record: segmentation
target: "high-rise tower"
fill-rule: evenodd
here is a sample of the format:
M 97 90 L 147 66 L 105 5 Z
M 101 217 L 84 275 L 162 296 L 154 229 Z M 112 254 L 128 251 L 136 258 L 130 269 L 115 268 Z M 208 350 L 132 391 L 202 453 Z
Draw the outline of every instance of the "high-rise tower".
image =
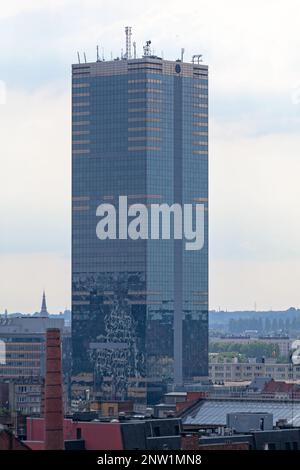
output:
M 121 59 L 72 65 L 72 249 L 72 307 L 73 375 L 80 384 L 84 381 L 103 398 L 131 398 L 142 401 L 169 382 L 180 385 L 208 375 L 208 67 L 198 60 L 187 63 L 181 60 L 171 61 L 152 55 L 150 47 L 151 41 L 147 41 L 142 58 L 131 58 L 128 45 L 126 55 Z M 120 195 L 127 196 L 128 204 L 204 204 L 205 225 L 203 249 L 196 251 L 186 251 L 183 240 L 106 239 L 100 241 L 96 235 L 96 210 L 100 203 L 117 204 Z

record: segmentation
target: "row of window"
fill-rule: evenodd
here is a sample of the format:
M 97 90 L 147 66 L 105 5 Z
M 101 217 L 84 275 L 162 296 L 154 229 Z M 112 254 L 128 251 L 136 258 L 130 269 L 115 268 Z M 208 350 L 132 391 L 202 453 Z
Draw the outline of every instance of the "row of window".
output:
M 138 136 L 134 137 L 128 137 L 128 141 L 145 141 L 149 140 L 156 141 L 162 141 L 162 139 L 161 137 L 151 136 Z
M 130 108 L 128 109 L 128 113 L 139 112 L 147 112 L 160 113 L 164 110 L 157 108 L 150 108 L 146 107 L 148 108 Z
M 161 89 L 151 88 L 138 88 L 136 89 L 128 89 L 128 93 L 130 94 L 139 93 L 162 93 L 162 91 Z
M 39 392 L 41 388 L 40 386 L 32 385 L 23 385 L 19 386 L 16 386 L 16 391 L 19 392 Z
M 88 130 L 85 126 L 90 126 L 90 121 L 80 121 L 76 122 L 73 122 L 74 131 L 74 135 L 81 133 L 87 133 L 87 135 L 90 131 L 90 127 Z M 130 127 L 128 128 L 128 132 L 151 131 L 160 131 L 164 128 L 162 127 L 157 127 L 157 125 L 155 126 L 146 126 Z M 208 126 L 201 123 L 199 126 L 201 127 L 201 130 L 197 131 L 193 131 L 192 135 L 208 135 Z M 146 117 L 142 119 L 138 119 L 141 121 L 145 121 Z M 78 129 L 79 126 L 82 126 L 82 128 Z
M 73 101 L 73 108 L 80 107 L 85 107 L 90 105 L 90 102 L 89 101 L 85 101 L 77 102 L 74 100 Z
M 36 396 L 30 396 L 32 397 L 24 396 L 18 396 L 17 398 L 17 402 L 20 403 L 30 402 L 31 403 L 39 403 L 41 401 L 40 397 Z
M 162 83 L 162 80 L 158 79 L 146 78 L 142 78 L 144 79 L 129 79 L 128 82 L 129 84 L 136 83 Z
M 128 98 L 128 103 L 146 102 L 161 103 L 162 101 L 163 100 L 159 98 L 147 97 L 143 97 L 141 98 Z
M 78 97 L 89 96 L 90 96 L 90 93 L 88 92 L 80 92 L 76 93 L 73 93 L 73 99 Z

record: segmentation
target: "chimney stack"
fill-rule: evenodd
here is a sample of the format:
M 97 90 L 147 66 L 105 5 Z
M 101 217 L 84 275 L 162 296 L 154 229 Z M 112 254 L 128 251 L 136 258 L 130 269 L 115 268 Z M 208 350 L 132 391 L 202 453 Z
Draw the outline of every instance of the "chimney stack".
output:
M 45 391 L 45 450 L 64 450 L 63 425 L 63 416 L 62 382 L 61 361 L 61 349 L 60 330 L 55 328 L 46 330 L 46 368 Z

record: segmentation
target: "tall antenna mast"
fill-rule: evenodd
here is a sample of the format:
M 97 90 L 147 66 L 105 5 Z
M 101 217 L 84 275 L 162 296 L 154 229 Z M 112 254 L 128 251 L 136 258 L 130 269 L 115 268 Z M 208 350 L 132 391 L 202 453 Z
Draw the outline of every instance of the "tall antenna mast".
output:
M 99 51 L 99 47 L 97 44 L 96 48 L 97 52 L 97 62 L 100 62 Z
M 143 45 L 144 56 L 150 56 L 151 54 L 151 50 L 150 46 L 151 44 L 151 40 L 147 40 L 149 41 L 146 41 L 146 45 L 144 47 Z
M 86 54 L 84 51 L 84 59 L 85 63 L 87 63 Z
M 192 63 L 195 64 L 195 63 L 200 64 L 201 61 L 202 63 L 202 54 L 194 54 L 192 57 Z M 196 61 L 197 59 L 197 63 Z
M 183 60 L 185 49 L 183 48 L 181 48 L 181 62 L 183 62 Z
M 80 55 L 78 51 L 77 53 L 78 61 L 79 65 L 81 63 L 80 60 Z
M 131 59 L 131 45 L 132 29 L 130 26 L 126 26 L 125 28 L 126 40 L 126 58 L 127 60 Z
M 134 40 L 133 44 L 134 58 L 135 60 L 136 58 L 136 43 Z

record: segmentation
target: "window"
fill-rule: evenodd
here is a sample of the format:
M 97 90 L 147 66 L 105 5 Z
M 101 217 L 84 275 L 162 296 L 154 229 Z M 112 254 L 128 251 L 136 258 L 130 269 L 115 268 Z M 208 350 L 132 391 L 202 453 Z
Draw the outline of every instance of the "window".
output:
M 264 418 L 260 418 L 259 422 L 259 426 L 260 430 L 264 430 Z

